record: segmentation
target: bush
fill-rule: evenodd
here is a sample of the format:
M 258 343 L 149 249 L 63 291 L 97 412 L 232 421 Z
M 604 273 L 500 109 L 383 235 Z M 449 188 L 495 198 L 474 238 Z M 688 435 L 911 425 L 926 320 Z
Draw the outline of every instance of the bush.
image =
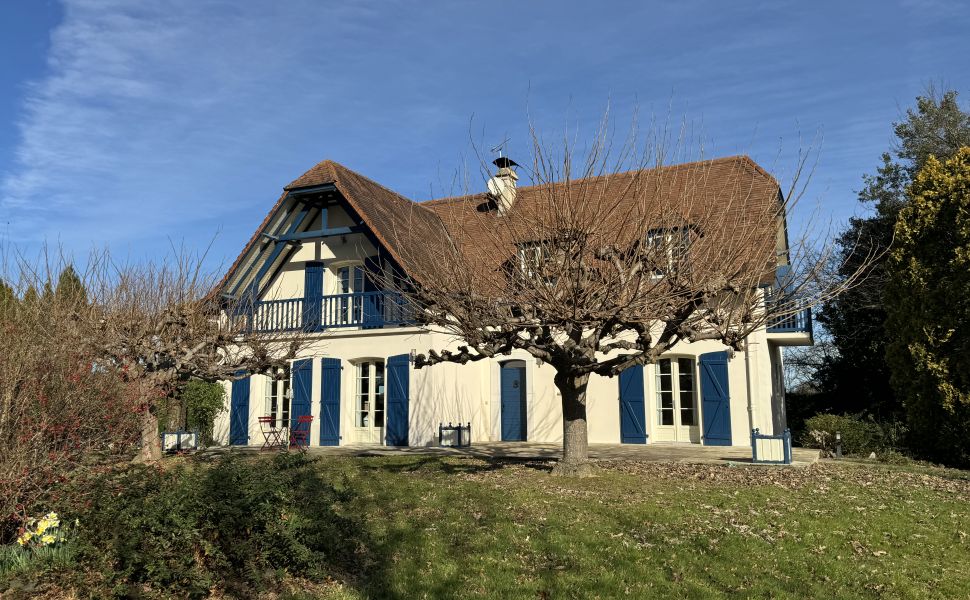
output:
M 200 445 L 207 446 L 211 444 L 215 417 L 224 410 L 224 389 L 222 385 L 194 379 L 185 383 L 173 398 L 167 398 L 159 403 L 159 429 L 165 431 L 179 429 L 199 431 Z
M 834 454 L 836 447 L 835 433 L 840 433 L 843 454 L 866 454 L 887 448 L 887 437 L 881 426 L 877 423 L 848 415 L 820 414 L 805 420 L 805 431 L 802 435 L 801 442 L 803 446 L 820 449 L 824 452 Z
M 204 597 L 219 589 L 234 597 L 248 597 L 278 581 L 284 574 L 317 578 L 357 569 L 355 549 L 360 529 L 333 509 L 343 496 L 319 478 L 313 467 L 314 460 L 301 455 L 280 454 L 269 460 L 225 456 L 210 467 L 190 461 L 167 471 L 155 467 L 131 466 L 102 479 L 82 510 L 77 541 L 78 574 L 68 583 L 91 596 L 126 596 L 142 589 L 167 597 Z M 77 481 L 76 486 L 92 486 L 92 482 Z
M 22 290 L 16 290 L 0 281 L 0 486 L 0 544 L 11 543 L 39 498 L 55 492 L 66 475 L 94 457 L 101 460 L 125 457 L 133 450 L 140 430 L 139 401 L 134 389 L 118 372 L 104 368 L 87 344 L 93 332 L 79 316 L 91 310 L 83 291 L 77 288 L 74 271 L 66 269 L 54 291 L 54 278 L 35 274 L 25 266 L 17 276 Z

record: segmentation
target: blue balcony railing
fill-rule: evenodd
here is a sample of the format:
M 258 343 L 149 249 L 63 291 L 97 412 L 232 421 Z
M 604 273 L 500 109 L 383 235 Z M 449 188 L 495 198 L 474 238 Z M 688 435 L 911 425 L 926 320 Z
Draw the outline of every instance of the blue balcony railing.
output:
M 774 318 L 769 321 L 767 325 L 767 331 L 770 333 L 812 333 L 812 314 L 810 308 L 804 308 L 794 313 Z
M 401 294 L 387 291 L 373 291 L 306 298 L 260 301 L 253 303 L 251 309 L 244 312 L 247 332 L 255 333 L 278 332 L 315 332 L 338 328 L 378 328 L 411 324 L 415 322 L 412 311 Z

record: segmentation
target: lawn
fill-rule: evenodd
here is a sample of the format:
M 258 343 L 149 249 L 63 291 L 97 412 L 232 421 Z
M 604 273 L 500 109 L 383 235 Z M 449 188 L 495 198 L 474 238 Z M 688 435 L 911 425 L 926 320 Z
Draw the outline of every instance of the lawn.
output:
M 278 457 L 250 455 L 208 462 L 189 458 L 166 459 L 163 469 L 121 473 L 104 486 L 80 521 L 96 531 L 79 538 L 76 564 L 47 575 L 55 593 L 83 583 L 80 596 L 139 595 L 146 597 L 238 597 L 262 587 L 261 597 L 284 598 L 718 598 L 727 596 L 797 598 L 970 598 L 970 472 L 874 463 L 826 462 L 806 468 L 790 468 L 626 462 L 600 463 L 597 478 L 572 479 L 549 476 L 550 463 L 483 460 L 457 457 Z M 245 561 L 256 552 L 268 557 L 259 567 Z
M 551 477 L 543 463 L 491 463 L 473 459 L 407 458 L 328 459 L 318 463 L 324 477 L 349 493 L 340 511 L 362 520 L 367 534 L 357 550 L 371 561 L 370 573 L 342 588 L 347 597 L 451 598 L 456 597 L 513 598 L 718 597 L 722 596 L 816 598 L 849 597 L 970 598 L 970 472 L 830 462 L 799 469 L 644 463 L 603 464 L 601 477 L 574 480 Z

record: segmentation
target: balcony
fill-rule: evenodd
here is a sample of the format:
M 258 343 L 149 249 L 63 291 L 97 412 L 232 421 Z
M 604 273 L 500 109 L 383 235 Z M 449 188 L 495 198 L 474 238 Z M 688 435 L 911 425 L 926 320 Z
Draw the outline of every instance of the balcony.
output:
M 371 329 L 409 325 L 415 323 L 412 311 L 401 294 L 387 291 L 374 291 L 333 295 L 310 299 L 303 298 L 261 301 L 255 302 L 250 310 L 243 313 L 246 323 L 246 331 L 250 333 L 295 332 L 316 332 L 341 328 L 356 328 Z
M 804 308 L 793 313 L 771 319 L 766 326 L 768 338 L 776 344 L 784 346 L 804 346 L 813 344 L 812 312 L 810 308 Z
M 767 326 L 768 333 L 812 333 L 812 316 L 810 308 L 805 308 L 793 314 L 786 315 L 770 320 Z

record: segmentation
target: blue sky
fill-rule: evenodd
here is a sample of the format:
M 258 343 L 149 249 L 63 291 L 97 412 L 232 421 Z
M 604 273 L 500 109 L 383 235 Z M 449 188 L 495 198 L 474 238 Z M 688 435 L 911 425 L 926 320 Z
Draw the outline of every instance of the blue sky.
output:
M 546 132 L 561 132 L 565 124 L 589 135 L 609 100 L 621 128 L 636 106 L 642 115 L 687 115 L 704 134 L 707 156 L 747 153 L 784 180 L 791 172 L 794 153 L 820 131 L 823 137 L 816 174 L 792 222 L 797 229 L 812 214 L 836 227 L 862 210 L 854 197 L 863 173 L 872 171 L 891 140 L 891 124 L 929 81 L 941 82 L 970 98 L 970 4 L 957 0 L 883 0 L 868 2 L 584 2 L 535 0 L 527 2 L 331 2 L 323 0 L 62 0 L 4 0 L 0 5 L 0 242 L 33 252 L 46 240 L 82 257 L 93 246 L 109 245 L 116 253 L 136 258 L 167 250 L 171 239 L 201 249 L 214 239 L 211 263 L 231 262 L 286 184 L 321 159 L 332 158 L 415 200 L 448 193 L 455 170 L 472 155 L 470 135 L 488 145 L 510 136 L 509 155 L 526 154 L 528 112 Z

